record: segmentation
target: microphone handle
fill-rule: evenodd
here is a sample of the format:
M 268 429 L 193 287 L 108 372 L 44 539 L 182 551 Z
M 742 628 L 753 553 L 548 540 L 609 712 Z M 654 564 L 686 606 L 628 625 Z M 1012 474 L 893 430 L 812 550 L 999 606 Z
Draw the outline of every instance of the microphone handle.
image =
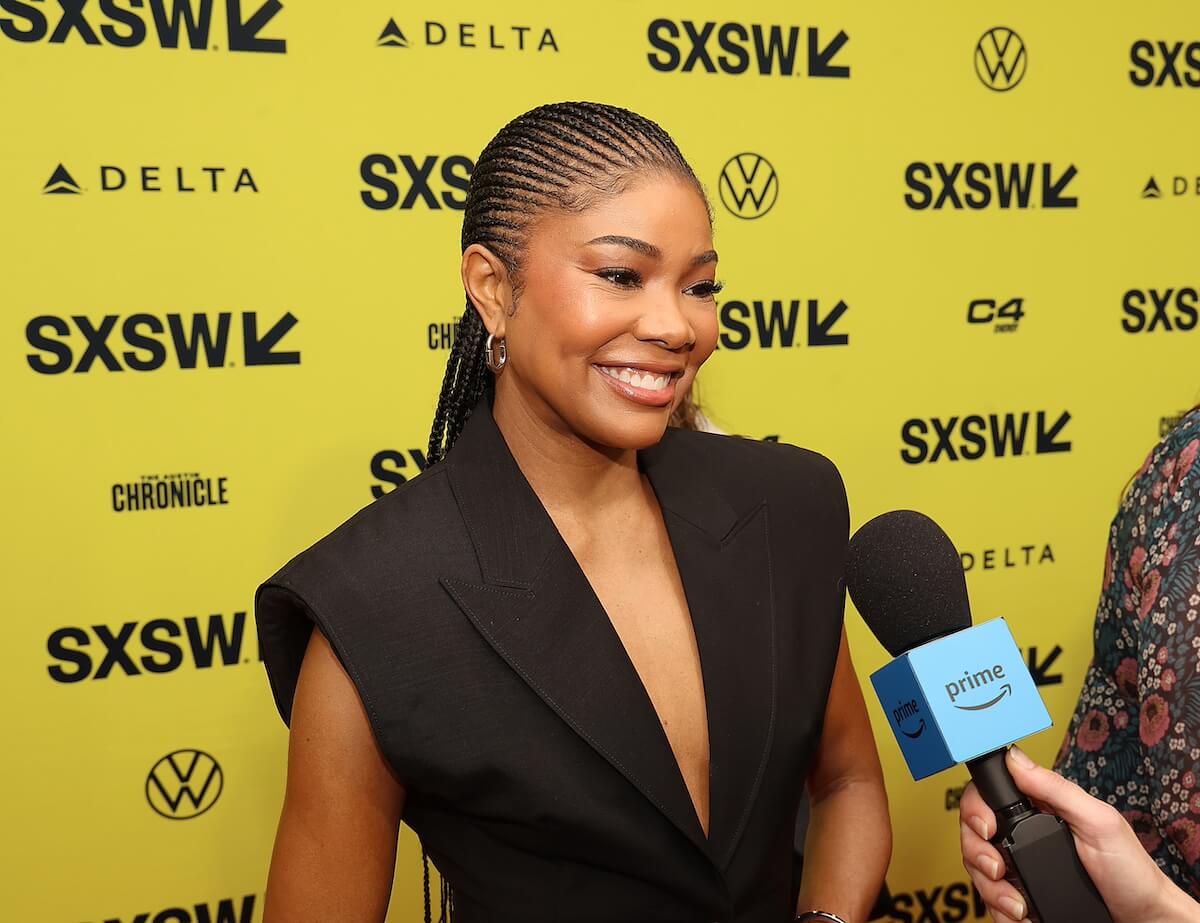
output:
M 1078 857 L 1070 827 L 1059 817 L 1039 812 L 1017 787 L 1005 762 L 1006 747 L 966 762 L 967 767 L 982 797 L 996 815 L 997 831 L 990 841 L 1004 854 L 1006 878 L 1024 897 L 1031 923 L 1112 923 L 1112 917 Z

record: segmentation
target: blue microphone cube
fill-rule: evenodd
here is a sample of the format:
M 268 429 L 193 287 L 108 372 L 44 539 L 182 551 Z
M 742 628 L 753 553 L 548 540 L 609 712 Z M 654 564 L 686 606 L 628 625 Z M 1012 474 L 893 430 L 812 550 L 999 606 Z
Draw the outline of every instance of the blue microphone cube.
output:
M 1004 618 L 997 618 L 916 647 L 874 672 L 870 678 L 915 781 L 950 767 L 998 749 L 1049 727 L 1052 721 Z

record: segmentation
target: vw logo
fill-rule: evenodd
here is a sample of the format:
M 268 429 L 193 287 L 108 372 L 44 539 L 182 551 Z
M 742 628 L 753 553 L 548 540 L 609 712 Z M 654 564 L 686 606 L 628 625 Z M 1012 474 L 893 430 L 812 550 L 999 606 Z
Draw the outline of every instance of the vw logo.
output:
M 223 771 L 213 756 L 202 751 L 191 749 L 180 749 L 166 755 L 157 761 L 148 774 L 145 787 L 146 798 L 151 808 L 163 817 L 180 820 L 193 818 L 208 811 L 217 801 L 223 788 Z
M 719 190 L 721 201 L 728 211 L 737 217 L 749 220 L 760 218 L 770 211 L 778 198 L 778 181 L 775 169 L 767 159 L 759 154 L 746 152 L 736 155 L 729 160 L 722 169 L 719 184 Z
M 1027 57 L 1025 46 L 1020 36 L 1010 28 L 997 26 L 985 32 L 976 45 L 974 57 L 975 69 L 979 78 L 989 89 L 999 92 L 1006 92 L 1019 84 L 1026 73 Z

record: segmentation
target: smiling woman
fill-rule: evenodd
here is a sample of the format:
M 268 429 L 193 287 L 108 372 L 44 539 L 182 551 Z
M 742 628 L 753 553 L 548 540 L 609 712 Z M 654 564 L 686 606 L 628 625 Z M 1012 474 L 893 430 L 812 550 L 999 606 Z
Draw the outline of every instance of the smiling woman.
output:
M 363 509 L 267 579 L 255 595 L 259 642 L 278 710 L 291 729 L 287 788 L 268 881 L 264 922 L 328 919 L 382 920 L 387 908 L 400 817 L 414 829 L 443 878 L 442 910 L 460 923 L 542 920 L 723 920 L 756 923 L 806 918 L 862 921 L 879 889 L 890 851 L 890 831 L 879 763 L 842 628 L 848 509 L 841 478 L 827 458 L 803 449 L 668 426 L 717 340 L 712 212 L 700 182 L 662 127 L 626 109 L 592 103 L 562 103 L 535 108 L 504 127 L 482 152 L 472 177 L 464 216 L 461 271 L 467 303 L 438 398 L 425 473 Z M 807 784 L 811 814 L 799 908 L 791 893 L 793 821 Z

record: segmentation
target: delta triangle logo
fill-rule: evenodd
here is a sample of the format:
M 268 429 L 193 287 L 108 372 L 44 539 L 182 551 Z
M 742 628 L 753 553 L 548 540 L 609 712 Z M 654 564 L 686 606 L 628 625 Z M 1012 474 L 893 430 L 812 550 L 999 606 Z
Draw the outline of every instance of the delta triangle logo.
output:
M 396 22 L 394 18 L 390 18 L 381 33 L 377 41 L 377 47 L 394 47 L 407 48 L 409 42 Z
M 1140 194 L 1142 198 L 1161 198 L 1161 190 L 1152 175 Z
M 82 194 L 82 190 L 61 162 L 55 169 L 43 189 L 43 194 L 72 195 Z

